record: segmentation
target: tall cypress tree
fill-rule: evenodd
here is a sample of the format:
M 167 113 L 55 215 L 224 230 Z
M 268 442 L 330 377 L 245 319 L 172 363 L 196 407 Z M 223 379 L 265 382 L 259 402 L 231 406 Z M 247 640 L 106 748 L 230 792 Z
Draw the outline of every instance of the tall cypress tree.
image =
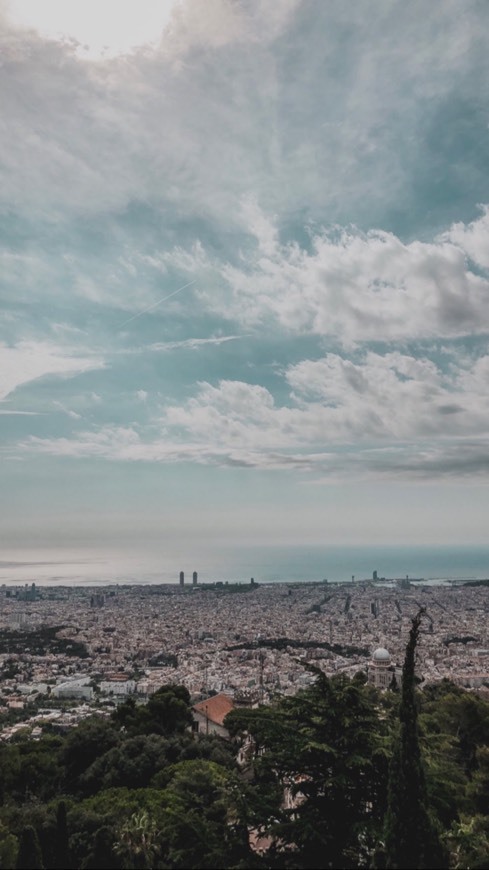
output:
M 388 803 L 385 824 L 386 864 L 393 870 L 407 870 L 411 868 L 443 868 L 446 863 L 436 830 L 429 813 L 426 783 L 420 750 L 415 693 L 415 653 L 418 640 L 421 619 L 425 611 L 421 609 L 413 619 L 403 667 L 399 721 L 399 731 L 389 770 Z
M 70 860 L 66 805 L 64 801 L 60 801 L 57 806 L 56 821 L 55 856 L 55 867 L 61 870 L 67 870 L 71 867 Z
M 23 828 L 20 836 L 18 856 L 16 866 L 17 870 L 43 870 L 42 854 L 37 833 L 33 826 L 29 825 Z

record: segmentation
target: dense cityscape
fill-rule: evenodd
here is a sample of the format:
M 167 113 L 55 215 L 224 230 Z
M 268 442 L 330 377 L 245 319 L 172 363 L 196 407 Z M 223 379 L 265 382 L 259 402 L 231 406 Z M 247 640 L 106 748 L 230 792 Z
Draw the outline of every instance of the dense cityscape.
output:
M 447 678 L 459 686 L 482 693 L 489 692 L 489 642 L 487 590 L 485 586 L 429 585 L 404 579 L 388 585 L 374 579 L 345 584 L 312 583 L 260 585 L 254 582 L 198 585 L 195 575 L 193 585 L 123 586 L 90 588 L 70 587 L 3 586 L 0 591 L 1 682 L 0 709 L 4 721 L 0 738 L 7 740 L 28 722 L 38 737 L 44 723 L 56 721 L 66 728 L 97 710 L 102 714 L 130 695 L 142 703 L 163 684 L 184 684 L 195 703 L 217 693 L 227 693 L 237 705 L 267 703 L 278 695 L 292 695 L 315 680 L 308 665 L 319 667 L 327 676 L 368 672 L 369 680 L 382 689 L 388 685 L 380 674 L 384 665 L 387 678 L 399 677 L 412 617 L 421 607 L 426 609 L 418 652 L 418 675 L 425 685 Z M 389 652 L 380 664 L 371 658 L 377 649 Z

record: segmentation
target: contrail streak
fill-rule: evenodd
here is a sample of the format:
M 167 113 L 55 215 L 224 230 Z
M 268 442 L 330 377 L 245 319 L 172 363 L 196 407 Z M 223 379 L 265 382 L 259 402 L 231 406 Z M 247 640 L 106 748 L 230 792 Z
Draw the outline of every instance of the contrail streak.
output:
M 174 291 L 170 294 L 125 321 L 118 326 L 121 328 L 130 323 L 144 314 L 152 310 L 178 293 L 190 286 L 196 283 L 196 279 L 191 281 Z

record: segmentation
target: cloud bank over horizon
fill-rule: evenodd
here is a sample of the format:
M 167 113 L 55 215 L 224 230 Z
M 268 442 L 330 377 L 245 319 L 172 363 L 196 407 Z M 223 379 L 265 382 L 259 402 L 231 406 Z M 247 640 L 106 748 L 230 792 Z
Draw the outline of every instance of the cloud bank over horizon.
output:
M 68 498 L 68 481 L 79 465 L 105 471 L 107 485 L 100 509 L 115 513 L 137 488 L 133 468 L 153 464 L 190 495 L 197 479 L 220 492 L 208 510 L 234 504 L 236 480 L 252 478 L 249 511 L 270 474 L 299 505 L 320 487 L 331 494 L 357 480 L 374 497 L 376 484 L 479 488 L 489 483 L 489 95 L 488 8 L 476 0 L 426 3 L 368 0 L 356 16 L 340 2 L 185 0 L 166 3 L 153 27 L 117 49 L 95 54 L 72 35 L 54 37 L 55 24 L 32 19 L 14 3 L 0 3 L 3 125 L 0 134 L 0 219 L 2 223 L 0 341 L 1 450 L 14 470 L 6 473 L 5 495 L 14 492 L 19 517 L 31 498 L 34 482 L 51 478 L 53 503 Z M 151 494 L 151 510 L 170 511 L 163 495 Z

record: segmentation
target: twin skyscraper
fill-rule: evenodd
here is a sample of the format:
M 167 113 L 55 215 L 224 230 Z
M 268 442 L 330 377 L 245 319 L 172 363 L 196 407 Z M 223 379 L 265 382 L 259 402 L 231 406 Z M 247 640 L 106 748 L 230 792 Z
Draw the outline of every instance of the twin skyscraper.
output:
M 184 586 L 185 582 L 184 572 L 180 570 L 179 579 L 179 584 L 180 586 Z M 192 585 L 196 587 L 198 580 L 198 575 L 196 571 L 194 571 L 192 577 Z

